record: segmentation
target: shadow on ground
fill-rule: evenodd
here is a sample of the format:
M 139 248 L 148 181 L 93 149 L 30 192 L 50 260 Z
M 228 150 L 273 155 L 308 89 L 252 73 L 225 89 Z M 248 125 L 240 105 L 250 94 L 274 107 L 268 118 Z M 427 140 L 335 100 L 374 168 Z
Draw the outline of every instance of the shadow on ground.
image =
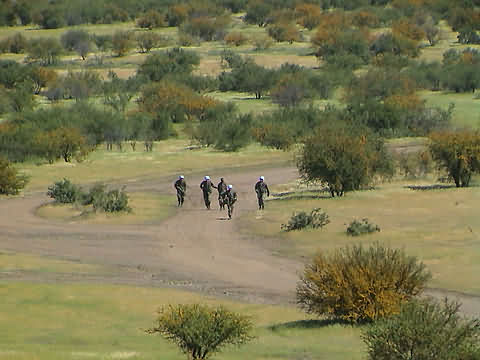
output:
M 311 319 L 309 320 L 299 320 L 285 323 L 277 324 L 270 326 L 269 329 L 273 331 L 277 331 L 285 329 L 313 329 L 322 328 L 334 325 L 351 325 L 347 322 L 339 319 Z
M 297 191 L 293 191 L 277 193 L 272 193 L 272 200 L 297 200 L 320 199 L 328 199 L 332 197 L 327 189 L 309 189 L 307 190 Z
M 420 191 L 439 190 L 455 188 L 455 186 L 453 185 L 446 185 L 438 184 L 434 184 L 432 185 L 413 185 L 405 186 L 405 188 L 407 188 L 411 190 Z

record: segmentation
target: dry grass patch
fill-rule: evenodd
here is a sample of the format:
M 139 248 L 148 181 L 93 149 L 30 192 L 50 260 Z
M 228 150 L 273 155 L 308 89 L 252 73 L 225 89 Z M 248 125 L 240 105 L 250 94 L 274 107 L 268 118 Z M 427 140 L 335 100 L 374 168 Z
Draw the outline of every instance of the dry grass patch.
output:
M 382 185 L 376 190 L 348 193 L 344 198 L 330 198 L 327 193 L 311 192 L 307 191 L 298 194 L 290 200 L 268 201 L 265 213 L 260 217 L 255 214 L 249 214 L 242 219 L 243 229 L 271 238 L 272 245 L 285 255 L 298 257 L 311 256 L 318 250 L 329 250 L 357 241 L 369 243 L 375 241 L 394 247 L 405 248 L 407 254 L 417 256 L 426 263 L 433 274 L 433 281 L 428 285 L 480 295 L 480 284 L 477 280 L 477 275 L 480 271 L 480 229 L 478 205 L 480 198 L 480 187 L 474 187 L 461 189 L 451 188 L 436 190 L 410 190 L 407 185 L 428 186 L 432 183 L 415 183 L 397 182 Z M 321 230 L 313 230 L 284 233 L 280 230 L 281 224 L 286 222 L 293 212 L 309 210 L 320 207 L 328 213 L 331 223 Z M 352 220 L 366 218 L 380 227 L 381 232 L 352 239 L 346 233 L 346 228 Z

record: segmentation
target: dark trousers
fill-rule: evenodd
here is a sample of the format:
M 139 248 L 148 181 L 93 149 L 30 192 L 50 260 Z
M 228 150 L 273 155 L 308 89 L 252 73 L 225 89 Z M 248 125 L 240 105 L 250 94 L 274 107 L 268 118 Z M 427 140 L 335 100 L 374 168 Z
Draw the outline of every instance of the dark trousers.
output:
M 210 198 L 210 193 L 205 191 L 203 193 L 204 202 L 207 209 L 210 209 L 210 201 L 209 196 Z
M 184 193 L 179 191 L 177 191 L 177 196 L 178 206 L 182 206 L 184 202 Z
M 234 205 L 233 203 L 231 204 L 227 204 L 228 211 L 228 215 L 229 219 L 231 219 L 233 214 L 234 209 Z
M 264 209 L 264 203 L 263 194 L 261 193 L 257 193 L 257 197 L 259 209 Z

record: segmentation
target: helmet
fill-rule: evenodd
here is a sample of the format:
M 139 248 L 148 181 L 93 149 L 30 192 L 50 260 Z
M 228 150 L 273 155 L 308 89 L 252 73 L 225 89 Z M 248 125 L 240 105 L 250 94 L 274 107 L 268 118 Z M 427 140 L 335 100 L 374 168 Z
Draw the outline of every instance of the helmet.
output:
M 223 182 L 224 180 L 223 176 L 220 180 Z
M 205 176 L 204 179 L 205 180 L 210 180 L 210 177 L 209 176 Z
M 184 177 L 185 176 L 181 175 L 180 174 L 179 179 L 184 179 Z
M 228 190 L 229 188 L 229 190 L 233 188 L 233 186 L 232 185 L 228 185 L 227 188 Z
M 261 176 L 260 175 L 259 180 L 263 181 L 264 180 L 264 176 Z

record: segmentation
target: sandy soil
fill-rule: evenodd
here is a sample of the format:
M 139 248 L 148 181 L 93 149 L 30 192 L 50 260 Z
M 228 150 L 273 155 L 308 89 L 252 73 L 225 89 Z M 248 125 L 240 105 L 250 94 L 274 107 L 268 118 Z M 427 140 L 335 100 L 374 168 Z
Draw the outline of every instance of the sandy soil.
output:
M 88 225 L 72 222 L 68 223 L 39 218 L 34 211 L 49 200 L 44 193 L 34 193 L 21 197 L 0 200 L 0 250 L 33 254 L 84 263 L 108 265 L 113 271 L 106 274 L 59 274 L 18 271 L 0 274 L 0 281 L 28 281 L 51 282 L 73 281 L 175 287 L 256 303 L 284 304 L 293 303 L 296 283 L 303 264 L 295 260 L 282 258 L 273 254 L 267 239 L 247 237 L 240 234 L 235 216 L 248 211 L 257 211 L 256 199 L 253 187 L 259 175 L 263 175 L 269 185 L 286 183 L 296 178 L 298 174 L 294 167 L 268 169 L 259 174 L 257 170 L 248 170 L 226 174 L 210 174 L 215 183 L 221 175 L 236 188 L 239 197 L 233 219 L 228 221 L 226 212 L 219 211 L 214 193 L 212 210 L 208 211 L 204 207 L 200 189 L 201 176 L 186 177 L 188 187 L 186 203 L 177 215 L 157 224 L 141 225 Z M 172 203 L 176 202 L 173 186 L 174 178 L 146 180 L 134 179 L 127 182 L 127 191 L 150 191 L 172 194 Z M 456 298 L 463 303 L 463 312 L 469 315 L 480 316 L 480 298 L 438 289 L 429 289 L 427 294 L 439 298 L 447 296 Z

